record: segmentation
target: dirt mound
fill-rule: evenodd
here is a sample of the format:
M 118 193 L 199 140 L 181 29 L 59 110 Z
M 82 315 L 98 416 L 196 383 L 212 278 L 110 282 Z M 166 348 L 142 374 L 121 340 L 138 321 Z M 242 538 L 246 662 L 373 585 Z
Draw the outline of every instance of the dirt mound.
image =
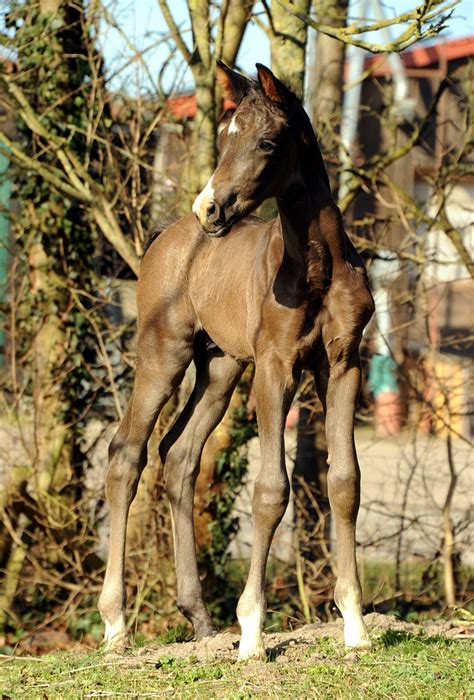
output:
M 216 659 L 229 661 L 237 660 L 240 635 L 228 632 L 223 632 L 213 637 L 208 637 L 201 640 L 163 645 L 150 644 L 137 655 L 146 661 L 163 657 L 178 659 L 194 658 L 199 661 L 208 662 Z M 268 633 L 264 635 L 266 649 L 269 657 L 280 663 L 288 663 L 306 646 L 314 646 L 318 639 L 332 638 L 341 643 L 341 652 L 343 648 L 343 632 L 342 619 L 335 622 L 310 624 L 290 632 Z M 423 633 L 429 636 L 438 635 L 450 638 L 474 637 L 474 624 L 466 622 L 441 620 L 424 622 L 420 624 L 400 621 L 393 616 L 371 613 L 364 617 L 372 639 L 376 638 L 388 629 L 413 634 Z

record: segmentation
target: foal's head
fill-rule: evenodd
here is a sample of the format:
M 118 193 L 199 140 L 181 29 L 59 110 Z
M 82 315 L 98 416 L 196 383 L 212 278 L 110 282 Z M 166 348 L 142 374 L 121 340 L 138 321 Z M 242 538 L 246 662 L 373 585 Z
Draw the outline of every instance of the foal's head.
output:
M 279 81 L 270 70 L 261 64 L 257 64 L 258 80 L 253 81 L 230 69 L 218 61 L 217 76 L 227 97 L 235 101 L 237 107 L 232 119 L 219 136 L 220 161 L 217 168 L 204 189 L 195 199 L 193 210 L 205 231 L 211 236 L 220 236 L 226 233 L 234 223 L 252 211 L 267 198 L 273 196 L 282 197 L 291 186 L 302 179 L 302 164 L 310 151 L 314 160 L 314 147 L 318 149 L 310 122 L 300 103 L 292 92 Z M 327 177 L 321 160 L 323 177 Z

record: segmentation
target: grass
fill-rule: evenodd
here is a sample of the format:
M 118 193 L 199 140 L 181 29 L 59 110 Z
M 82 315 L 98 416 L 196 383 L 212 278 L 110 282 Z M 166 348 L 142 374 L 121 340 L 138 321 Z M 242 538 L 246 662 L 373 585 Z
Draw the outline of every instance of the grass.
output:
M 414 635 L 388 629 L 376 640 L 373 650 L 360 656 L 347 655 L 335 640 L 326 637 L 314 645 L 302 644 L 291 647 L 291 653 L 275 657 L 273 661 L 238 664 L 231 661 L 203 663 L 194 658 L 178 659 L 168 656 L 138 655 L 136 650 L 125 656 L 111 659 L 98 652 L 80 653 L 76 651 L 62 652 L 38 658 L 0 658 L 0 689 L 3 699 L 40 700 L 113 697 L 142 698 L 160 697 L 191 698 L 228 698 L 232 700 L 251 698 L 323 698 L 350 700 L 362 698 L 431 699 L 474 698 L 472 663 L 472 645 L 467 641 Z
M 367 560 L 359 563 L 363 593 L 363 599 L 368 611 L 372 606 L 377 610 L 382 603 L 383 611 L 394 614 L 409 621 L 418 621 L 425 618 L 438 617 L 443 608 L 444 593 L 443 576 L 443 566 L 441 562 L 417 562 L 409 561 L 401 562 L 400 569 L 400 590 L 395 586 L 395 566 L 392 562 L 373 560 Z M 473 596 L 474 568 L 466 565 L 459 568 L 457 575 L 458 599 L 463 601 L 463 605 L 474 614 L 474 600 Z

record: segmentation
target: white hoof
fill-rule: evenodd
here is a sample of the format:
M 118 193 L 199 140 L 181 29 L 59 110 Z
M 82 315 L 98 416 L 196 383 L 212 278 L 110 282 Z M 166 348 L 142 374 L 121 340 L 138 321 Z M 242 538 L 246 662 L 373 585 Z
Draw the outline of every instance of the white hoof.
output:
M 238 660 L 240 662 L 250 660 L 266 660 L 266 652 L 262 640 L 260 644 L 254 645 L 245 645 L 242 640 L 239 647 L 239 651 Z
M 353 620 L 344 624 L 344 635 L 345 647 L 347 648 L 359 650 L 366 650 L 371 648 L 371 643 L 365 625 L 362 621 Z
M 250 615 L 238 615 L 239 623 L 242 631 L 240 643 L 238 661 L 244 661 L 250 659 L 265 659 L 266 655 L 262 633 L 263 617 L 261 609 L 256 608 Z
M 121 651 L 128 646 L 128 642 L 127 635 L 124 623 L 121 620 L 113 624 L 111 624 L 105 620 L 105 632 L 104 636 L 103 647 L 107 652 L 112 651 Z

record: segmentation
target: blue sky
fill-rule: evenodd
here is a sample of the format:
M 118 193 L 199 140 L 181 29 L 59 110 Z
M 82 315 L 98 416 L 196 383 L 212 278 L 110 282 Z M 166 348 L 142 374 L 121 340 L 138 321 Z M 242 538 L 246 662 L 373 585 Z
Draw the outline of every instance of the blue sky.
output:
M 167 40 L 168 29 L 160 10 L 157 0 L 112 0 L 110 7 L 119 25 L 131 43 L 140 51 L 144 52 L 152 81 L 157 78 L 170 54 L 170 44 Z M 239 67 L 252 75 L 256 62 L 270 63 L 270 51 L 266 35 L 254 22 L 250 22 L 238 58 Z M 103 50 L 111 73 L 118 69 L 133 52 L 127 41 L 115 30 L 104 26 L 102 34 Z M 467 36 L 474 33 L 474 0 L 462 0 L 454 9 L 454 15 L 442 36 L 448 38 Z M 164 73 L 163 85 L 167 91 L 173 86 L 177 89 L 184 89 L 192 86 L 191 77 L 182 64 L 179 52 Z M 134 91 L 150 80 L 139 60 L 135 61 L 124 71 L 120 71 L 114 80 L 114 84 L 117 88 L 124 84 L 129 91 Z M 178 24 L 182 27 L 185 37 L 189 40 L 189 23 L 186 0 L 169 0 L 169 5 Z M 389 17 L 414 8 L 422 0 L 385 0 L 383 4 L 385 16 Z M 355 20 L 360 14 L 360 0 L 352 0 L 350 10 L 350 17 Z M 378 40 L 367 35 L 366 40 Z M 257 11 L 262 9 L 258 2 Z

